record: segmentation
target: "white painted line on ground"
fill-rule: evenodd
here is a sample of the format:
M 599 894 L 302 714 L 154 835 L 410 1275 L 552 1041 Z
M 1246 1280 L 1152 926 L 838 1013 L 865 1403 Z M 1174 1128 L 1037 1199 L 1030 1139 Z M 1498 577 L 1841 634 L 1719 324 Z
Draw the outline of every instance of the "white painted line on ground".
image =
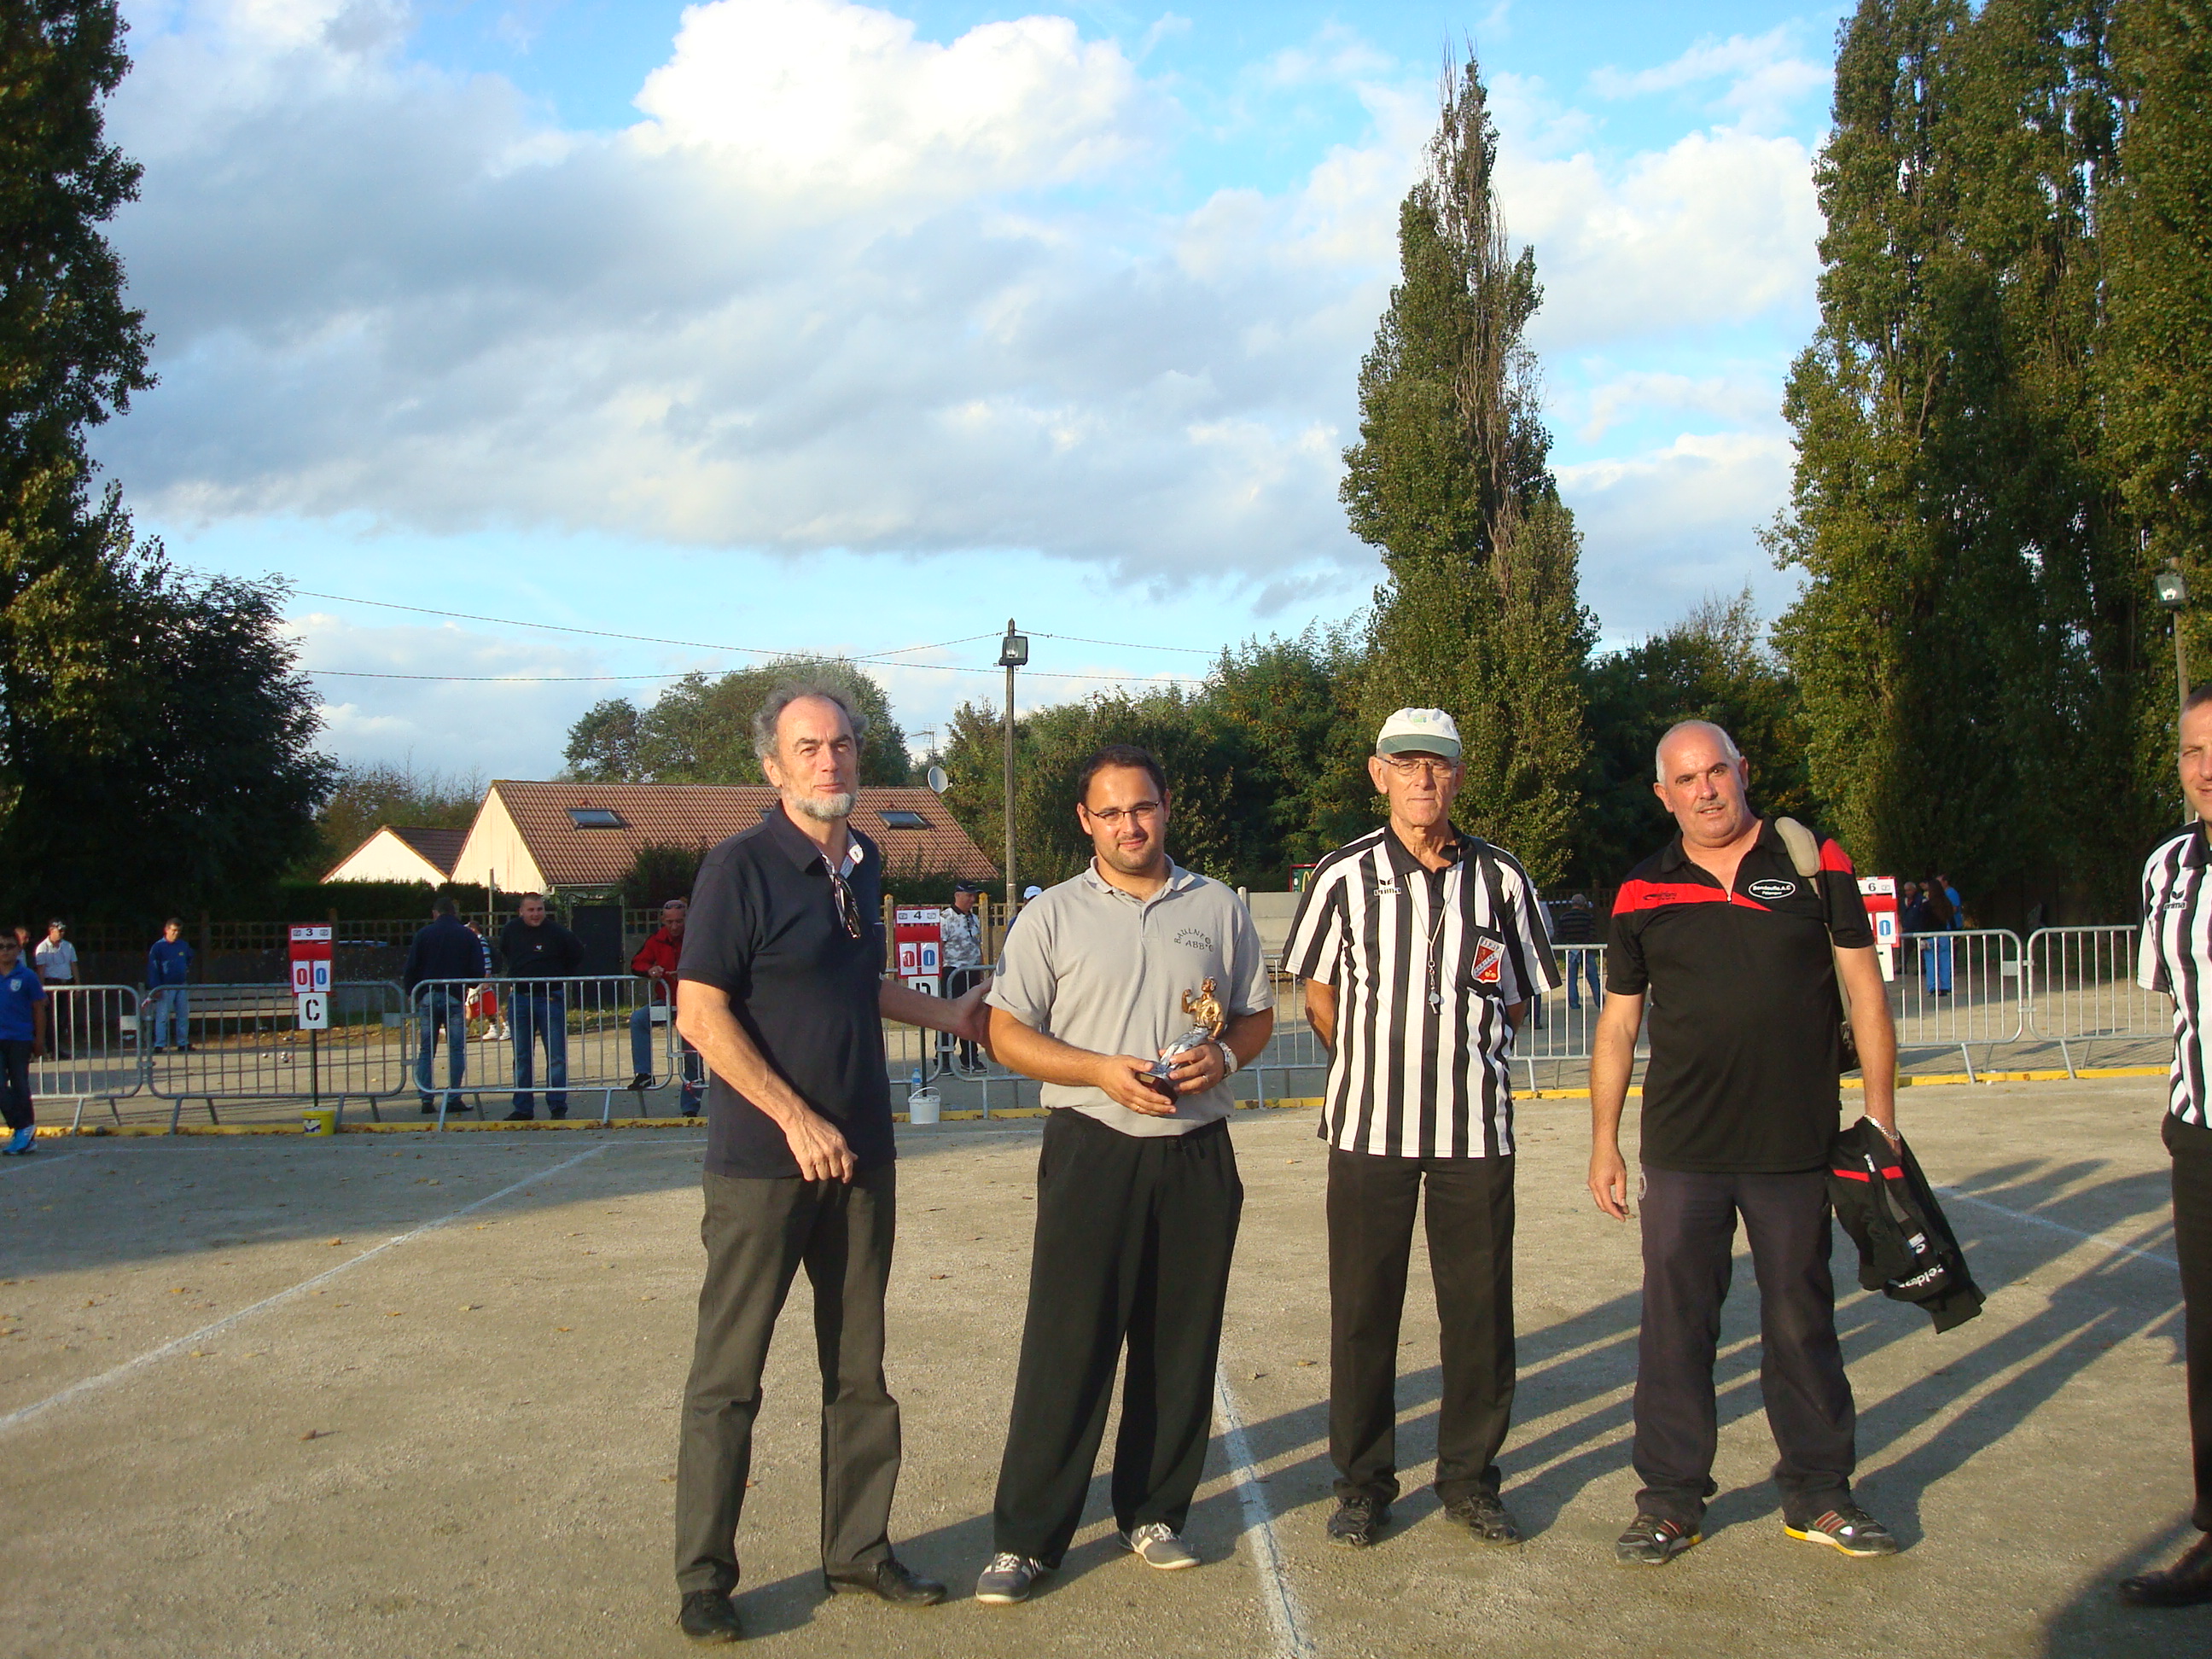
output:
M 104 1372 L 77 1382 L 42 1400 L 0 1416 L 0 1432 L 4 1432 L 46 1411 L 104 1388 L 138 1370 L 226 1331 L 254 1315 L 292 1299 L 385 1253 L 443 1227 L 465 1216 L 611 1149 L 617 1143 L 608 1140 L 393 1237 L 349 1259 L 189 1334 L 161 1345 Z
M 3 1172 L 12 1173 L 51 1167 L 56 1164 L 84 1155 L 82 1152 L 72 1152 L 54 1155 L 31 1154 L 27 1157 L 19 1156 L 10 1161 Z
M 2100 1234 L 2084 1231 L 2032 1213 L 2017 1211 L 1954 1188 L 1936 1186 L 1934 1191 L 2018 1220 L 2095 1244 L 2128 1256 L 2178 1267 L 2178 1261 L 2172 1257 L 2119 1243 Z
M 1216 1367 L 1216 1410 L 1244 1520 L 1244 1535 L 1250 1539 L 1261 1599 L 1274 1633 L 1279 1659 L 1310 1659 L 1314 1649 L 1302 1632 L 1300 1610 L 1288 1583 L 1273 1528 L 1273 1517 L 1251 1453 L 1238 1407 L 1224 1370 Z

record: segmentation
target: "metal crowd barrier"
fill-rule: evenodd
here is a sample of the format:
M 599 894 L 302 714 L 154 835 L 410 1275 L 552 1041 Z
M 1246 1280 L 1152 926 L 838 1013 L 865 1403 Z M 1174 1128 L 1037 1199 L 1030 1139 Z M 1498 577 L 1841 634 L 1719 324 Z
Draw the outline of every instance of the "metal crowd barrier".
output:
M 211 1122 L 220 1122 L 217 1103 L 298 1099 L 330 1103 L 342 1115 L 348 1101 L 359 1101 L 379 1117 L 378 1103 L 404 1087 L 404 996 L 398 985 L 387 981 L 341 981 L 330 988 L 328 1030 L 309 1031 L 297 1029 L 295 1000 L 287 984 L 196 984 L 184 987 L 181 1005 L 171 998 L 165 1019 L 154 992 L 140 1000 L 138 1024 L 145 1088 L 155 1097 L 172 1103 L 171 1127 L 175 1130 L 186 1102 L 203 1101 Z M 157 1035 L 168 1039 L 157 1049 Z
M 1528 1016 L 1515 1036 L 1512 1059 L 1527 1066 L 1529 1091 L 1536 1091 L 1535 1063 L 1589 1060 L 1603 993 L 1592 986 L 1602 986 L 1603 945 L 1576 944 L 1553 946 L 1562 984 L 1559 991 L 1535 998 Z
M 1996 1046 L 2020 1042 L 2023 1032 L 2023 946 L 2018 936 L 2008 930 L 1983 929 L 1908 934 L 1901 940 L 1890 998 L 1899 1049 L 1958 1047 L 1971 1080 L 1976 1076 L 1970 1044 Z
M 34 1099 L 74 1100 L 71 1129 L 79 1128 L 88 1103 L 105 1099 L 117 1123 L 121 1123 L 118 1100 L 136 1094 L 145 1085 L 140 1047 L 140 994 L 133 986 L 70 984 L 48 987 L 46 1051 L 32 1064 L 32 1090 Z
M 2163 994 L 2144 990 L 2134 981 L 2139 927 L 2128 926 L 2046 928 L 2031 935 L 2026 1009 L 2028 1029 L 2037 1036 L 2058 1042 L 2069 1076 L 2079 1076 L 2072 1045 L 2081 1043 L 2085 1054 L 2094 1041 L 2169 1038 L 2172 1030 L 2172 1003 Z
M 474 1109 L 488 1118 L 506 1118 L 499 1097 L 518 1109 L 526 1097 L 534 1115 L 568 1115 L 568 1096 L 600 1094 L 600 1123 L 613 1120 L 612 1098 L 629 1091 L 641 1074 L 650 1079 L 637 1091 L 637 1115 L 651 1116 L 647 1095 L 683 1080 L 682 1066 L 702 1086 L 703 1061 L 684 1048 L 665 1003 L 655 1002 L 653 981 L 626 975 L 425 981 L 416 986 L 407 1010 L 405 1085 L 428 1097 L 441 1130 L 452 1112 Z M 461 1075 L 453 1076 L 449 1030 L 460 1026 Z M 420 1068 L 426 1033 L 435 1043 L 426 1079 Z M 638 1066 L 633 1033 L 642 1033 L 647 1065 Z M 557 1053 L 566 1075 L 556 1084 L 551 1060 Z M 683 1116 L 680 1096 L 673 1116 Z

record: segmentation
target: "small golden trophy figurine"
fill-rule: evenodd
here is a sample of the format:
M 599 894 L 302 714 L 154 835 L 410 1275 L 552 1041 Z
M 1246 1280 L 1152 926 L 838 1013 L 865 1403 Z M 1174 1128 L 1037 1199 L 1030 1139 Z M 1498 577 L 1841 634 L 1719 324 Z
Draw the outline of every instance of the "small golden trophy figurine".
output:
M 1163 1055 L 1152 1067 L 1151 1075 L 1157 1081 L 1164 1083 L 1176 1063 L 1185 1054 L 1218 1038 L 1226 1022 L 1226 1014 L 1216 995 L 1216 981 L 1207 976 L 1196 992 L 1186 991 L 1181 996 L 1181 1008 L 1198 1023 L 1194 1028 L 1168 1045 Z

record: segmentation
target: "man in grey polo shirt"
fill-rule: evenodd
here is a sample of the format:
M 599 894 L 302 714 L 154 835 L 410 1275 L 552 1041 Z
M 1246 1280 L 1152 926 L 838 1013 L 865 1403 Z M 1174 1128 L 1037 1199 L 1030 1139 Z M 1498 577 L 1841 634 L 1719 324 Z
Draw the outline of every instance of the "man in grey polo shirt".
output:
M 1159 763 L 1142 749 L 1111 744 L 1091 757 L 1078 777 L 1078 817 L 1097 854 L 1086 872 L 1032 900 L 1007 939 L 988 1000 L 993 1052 L 1007 1066 L 1042 1080 L 1047 1108 L 1028 1311 L 994 1516 L 995 1553 L 976 1583 L 979 1601 L 1016 1602 L 1060 1562 L 1080 1521 L 1125 1339 L 1129 1353 L 1111 1486 L 1115 1519 L 1126 1547 L 1157 1569 L 1197 1565 L 1180 1537 L 1207 1448 L 1221 1322 L 1243 1194 L 1224 1121 L 1234 1106 L 1226 1076 L 1267 1046 L 1274 1018 L 1261 941 L 1246 908 L 1229 888 L 1174 866 L 1164 848 L 1170 800 Z M 1162 1083 L 1148 1076 L 1152 1065 L 1194 1023 L 1181 1000 L 1211 980 L 1227 1019 L 1219 1039 L 1182 1054 Z

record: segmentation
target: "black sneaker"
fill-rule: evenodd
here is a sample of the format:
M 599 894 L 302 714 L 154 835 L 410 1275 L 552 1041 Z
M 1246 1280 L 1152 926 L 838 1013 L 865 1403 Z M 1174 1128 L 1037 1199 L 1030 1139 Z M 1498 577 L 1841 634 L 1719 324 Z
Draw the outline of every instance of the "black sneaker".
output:
M 1468 1528 L 1475 1542 L 1489 1545 L 1518 1545 L 1524 1537 L 1516 1521 L 1496 1495 L 1479 1493 L 1445 1504 L 1443 1510 L 1445 1519 Z
M 1330 1542 L 1350 1547 L 1360 1548 L 1370 1546 L 1390 1517 L 1389 1504 L 1358 1494 L 1340 1498 L 1337 1508 L 1326 1524 L 1326 1535 Z
M 1621 1565 L 1661 1566 L 1702 1540 L 1698 1530 L 1671 1519 L 1640 1511 L 1616 1543 L 1616 1559 Z
M 654 1085 L 653 1074 L 648 1072 L 640 1072 L 634 1076 L 628 1086 L 629 1091 L 635 1092 L 642 1092 L 651 1090 Z
M 1850 1556 L 1861 1558 L 1894 1555 L 1900 1547 L 1893 1535 L 1875 1518 L 1846 1500 L 1805 1525 L 1784 1524 L 1788 1537 L 1802 1541 L 1825 1544 Z
M 534 1121 L 534 1112 L 532 1109 L 520 1108 L 510 1111 L 502 1121 Z
M 735 1643 L 742 1638 L 741 1626 L 728 1595 L 712 1591 L 695 1591 L 684 1595 L 679 1615 L 679 1626 L 684 1634 L 698 1643 Z

